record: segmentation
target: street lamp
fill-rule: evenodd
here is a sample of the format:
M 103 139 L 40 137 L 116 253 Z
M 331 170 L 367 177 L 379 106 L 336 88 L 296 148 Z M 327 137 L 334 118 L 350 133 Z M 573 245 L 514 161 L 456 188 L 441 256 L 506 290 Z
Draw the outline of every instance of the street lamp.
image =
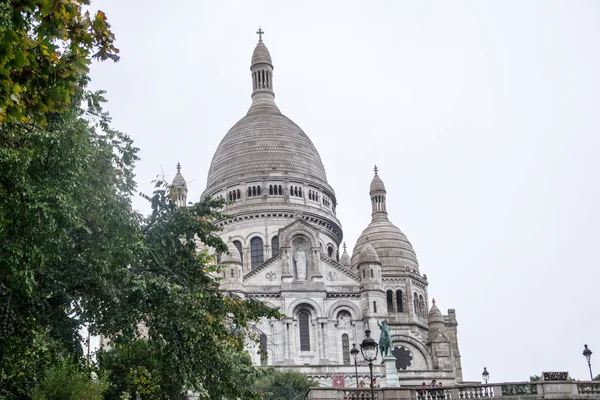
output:
M 365 332 L 366 337 L 365 338 L 360 345 L 362 354 L 365 360 L 369 362 L 370 374 L 371 399 L 374 399 L 373 371 L 373 361 L 377 358 L 378 350 L 378 343 L 372 338 L 370 336 L 371 331 L 368 328 Z
M 355 365 L 356 384 L 357 389 L 359 386 L 358 376 L 357 371 L 357 355 L 359 354 L 359 350 L 356 347 L 356 343 L 353 343 L 353 347 L 351 351 L 350 349 L 350 354 L 353 356 Z
M 584 347 L 583 355 L 586 359 L 587 361 L 590 374 L 590 380 L 593 380 L 593 376 L 591 366 L 591 359 L 592 351 L 589 349 L 587 344 L 585 344 Z
M 487 385 L 489 378 L 489 373 L 486 368 L 485 366 L 484 369 L 482 373 L 482 377 L 485 382 L 486 386 Z

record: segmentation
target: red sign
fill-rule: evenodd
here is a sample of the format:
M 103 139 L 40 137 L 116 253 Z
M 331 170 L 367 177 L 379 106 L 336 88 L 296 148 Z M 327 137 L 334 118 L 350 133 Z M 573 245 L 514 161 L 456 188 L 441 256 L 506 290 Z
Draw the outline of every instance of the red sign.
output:
M 345 383 L 344 378 L 343 376 L 339 376 L 337 377 L 333 377 L 333 387 L 345 387 Z

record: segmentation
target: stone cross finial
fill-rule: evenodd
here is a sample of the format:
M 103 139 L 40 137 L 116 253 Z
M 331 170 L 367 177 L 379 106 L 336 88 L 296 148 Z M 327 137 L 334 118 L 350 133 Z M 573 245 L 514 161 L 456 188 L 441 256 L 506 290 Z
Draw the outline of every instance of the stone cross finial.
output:
M 263 42 L 262 41 L 262 36 L 264 33 L 264 32 L 259 26 L 259 30 L 256 32 L 259 36 L 259 43 Z
M 177 172 L 180 173 L 181 167 L 181 165 L 178 161 L 177 166 Z
M 345 241 L 343 244 L 343 248 L 345 252 L 347 247 Z
M 435 299 L 432 299 L 432 303 L 435 307 L 436 303 Z
M 374 171 L 377 176 L 378 173 L 378 168 L 375 164 L 374 169 Z

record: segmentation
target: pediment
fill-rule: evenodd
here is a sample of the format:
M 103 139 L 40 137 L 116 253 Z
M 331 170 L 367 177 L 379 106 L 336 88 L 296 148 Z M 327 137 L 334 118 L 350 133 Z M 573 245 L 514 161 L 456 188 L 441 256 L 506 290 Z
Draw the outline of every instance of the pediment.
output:
M 327 285 L 334 284 L 337 282 L 360 282 L 360 278 L 358 274 L 343 266 L 334 260 L 322 253 L 320 254 L 321 268 L 321 272 L 324 278 Z
M 243 280 L 246 285 L 261 284 L 267 284 L 274 281 L 276 283 L 281 281 L 282 268 L 281 267 L 281 253 L 276 255 L 254 269 L 250 271 L 243 276 Z
M 440 343 L 445 343 L 450 341 L 448 337 L 442 332 L 441 331 L 437 331 L 431 340 L 431 342 Z

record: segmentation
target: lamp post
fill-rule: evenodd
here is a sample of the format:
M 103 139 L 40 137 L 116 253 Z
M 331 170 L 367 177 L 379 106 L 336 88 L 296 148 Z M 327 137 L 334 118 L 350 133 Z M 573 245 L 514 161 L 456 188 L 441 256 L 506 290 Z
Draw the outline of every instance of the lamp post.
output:
M 587 344 L 585 344 L 584 347 L 583 355 L 586 359 L 587 361 L 590 374 L 590 380 L 593 380 L 593 376 L 591 366 L 591 359 L 592 351 L 589 349 Z
M 365 360 L 369 362 L 370 374 L 371 400 L 374 400 L 373 370 L 373 361 L 377 358 L 378 350 L 378 343 L 372 338 L 370 336 L 371 331 L 368 328 L 365 332 L 366 337 L 365 338 L 360 345 L 362 354 Z
M 482 377 L 486 385 L 487 385 L 489 378 L 489 373 L 486 368 L 485 366 L 484 369 L 482 373 Z
M 357 371 L 357 355 L 359 354 L 359 350 L 356 347 L 356 343 L 353 343 L 353 347 L 350 353 L 353 356 L 355 365 L 356 384 L 357 389 L 359 386 L 358 376 Z
M 488 395 L 488 389 L 487 385 L 489 378 L 489 372 L 488 372 L 486 367 L 484 367 L 484 369 L 482 373 L 482 379 L 483 379 L 485 383 L 484 392 L 484 396 L 487 397 Z

